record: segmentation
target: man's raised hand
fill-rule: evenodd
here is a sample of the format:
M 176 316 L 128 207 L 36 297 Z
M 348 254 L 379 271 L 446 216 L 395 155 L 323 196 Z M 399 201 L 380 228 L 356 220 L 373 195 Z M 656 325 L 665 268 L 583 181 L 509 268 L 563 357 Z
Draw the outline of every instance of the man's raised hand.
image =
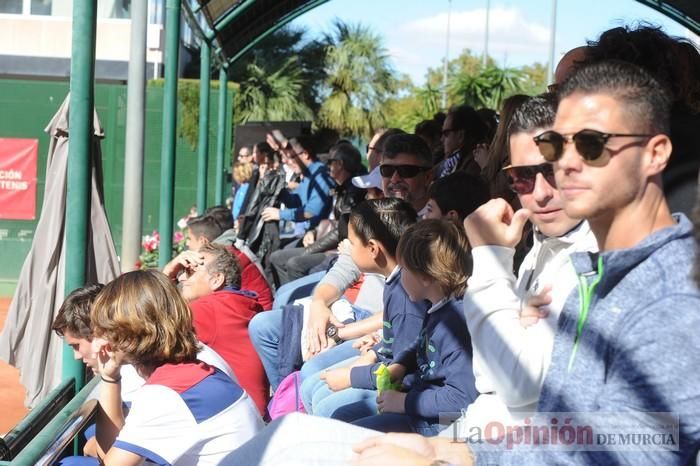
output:
M 519 243 L 522 237 L 524 226 L 530 215 L 530 211 L 523 209 L 514 212 L 512 208 L 504 199 L 499 198 L 488 201 L 464 219 L 464 228 L 472 247 L 488 245 L 509 247 L 513 248 Z
M 184 270 L 194 270 L 198 267 L 204 264 L 204 256 L 200 253 L 196 251 L 188 251 L 190 250 L 182 252 L 168 263 L 163 269 L 163 273 L 171 279 L 175 280 L 180 272 Z

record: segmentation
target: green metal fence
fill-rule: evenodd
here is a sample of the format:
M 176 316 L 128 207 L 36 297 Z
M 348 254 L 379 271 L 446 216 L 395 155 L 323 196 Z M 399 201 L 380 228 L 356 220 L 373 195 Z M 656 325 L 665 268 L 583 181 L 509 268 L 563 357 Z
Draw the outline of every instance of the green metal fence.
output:
M 49 416 L 45 414 L 54 412 L 52 406 L 64 399 L 59 395 L 68 388 L 73 389 L 73 380 L 66 381 L 48 395 L 44 402 L 35 408 L 13 431 L 19 433 L 29 431 L 34 423 L 39 422 L 39 417 L 45 417 L 48 421 L 45 426 L 32 439 L 11 461 L 0 461 L 0 466 L 32 466 L 39 464 L 39 460 L 43 457 L 52 445 L 56 443 L 74 418 L 75 413 L 84 405 L 99 382 L 99 378 L 93 378 L 77 395 L 64 401 L 60 410 L 55 415 Z

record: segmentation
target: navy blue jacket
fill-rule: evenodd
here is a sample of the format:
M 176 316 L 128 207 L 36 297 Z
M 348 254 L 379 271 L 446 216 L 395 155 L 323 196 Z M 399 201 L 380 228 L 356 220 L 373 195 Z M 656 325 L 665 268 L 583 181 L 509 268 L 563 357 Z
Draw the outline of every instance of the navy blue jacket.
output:
M 419 336 L 409 348 L 397 355 L 393 362 L 403 365 L 407 369 L 406 374 L 415 374 L 405 402 L 405 410 L 408 415 L 426 418 L 436 422 L 441 413 L 459 413 L 476 399 L 477 394 L 472 366 L 472 352 L 471 341 L 462 309 L 462 300 L 449 299 L 438 303 L 429 310 L 422 329 Z
M 373 372 L 383 363 L 388 365 L 393 359 L 394 354 L 398 354 L 407 348 L 416 340 L 423 325 L 429 303 L 425 302 L 414 303 L 409 298 L 400 282 L 400 271 L 391 275 L 385 285 L 383 297 L 384 304 L 383 319 L 383 340 L 374 347 L 379 362 L 371 365 L 354 367 L 351 370 L 351 384 L 353 388 L 376 389 L 376 377 Z

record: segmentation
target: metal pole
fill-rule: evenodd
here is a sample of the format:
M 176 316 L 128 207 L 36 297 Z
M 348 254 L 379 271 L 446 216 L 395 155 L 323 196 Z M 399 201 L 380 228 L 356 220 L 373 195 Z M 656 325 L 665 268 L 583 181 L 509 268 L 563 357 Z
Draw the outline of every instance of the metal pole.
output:
M 446 111 L 447 109 L 447 88 L 448 72 L 449 52 L 450 32 L 451 4 L 452 0 L 448 0 L 447 26 L 446 39 L 446 45 L 444 63 L 443 68 L 443 72 L 442 99 L 441 108 Z
M 216 154 L 216 166 L 215 205 L 219 205 L 223 204 L 224 178 L 225 140 L 227 132 L 226 123 L 228 119 L 227 116 L 227 87 L 228 79 L 226 66 L 221 66 L 219 76 L 219 98 L 218 121 L 217 143 Z
M 143 196 L 144 128 L 145 104 L 146 62 L 146 41 L 148 17 L 148 0 L 134 0 L 131 4 L 130 58 L 128 72 L 126 137 L 125 150 L 123 221 L 121 265 L 122 272 L 127 272 L 135 269 L 141 247 Z
M 208 163 L 209 141 L 209 112 L 210 90 L 210 44 L 205 40 L 201 41 L 200 56 L 200 88 L 199 121 L 198 159 L 197 192 L 197 210 L 199 215 L 203 214 L 207 203 L 207 179 Z
M 490 4 L 490 0 L 487 0 L 486 11 L 485 35 L 484 49 L 483 60 L 483 66 L 486 67 L 488 59 L 488 48 L 489 36 Z
M 556 29 L 557 4 L 557 0 L 552 0 L 552 6 L 550 22 L 550 29 L 549 52 L 549 62 L 547 70 L 547 84 L 551 84 L 553 82 L 554 68 L 555 45 Z
M 65 227 L 66 254 L 64 291 L 66 295 L 75 289 L 85 284 L 87 248 L 91 187 L 91 171 L 92 167 L 91 152 L 94 132 L 93 123 L 94 101 L 94 80 L 96 29 L 96 3 L 92 0 L 75 0 L 73 6 L 71 75 L 70 80 L 69 126 L 70 138 L 68 158 Z M 83 364 L 74 358 L 72 349 L 64 344 L 62 372 L 63 379 L 76 379 L 76 390 L 83 386 Z
M 167 0 L 166 9 L 165 79 L 163 113 L 160 202 L 159 219 L 160 242 L 159 249 L 159 265 L 161 269 L 168 263 L 172 256 L 175 162 L 176 150 L 177 92 L 181 6 L 181 0 Z

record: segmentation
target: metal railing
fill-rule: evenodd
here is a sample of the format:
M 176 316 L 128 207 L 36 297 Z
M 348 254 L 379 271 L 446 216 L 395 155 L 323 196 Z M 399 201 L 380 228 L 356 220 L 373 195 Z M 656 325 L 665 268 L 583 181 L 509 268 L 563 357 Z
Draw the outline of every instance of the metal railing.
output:
M 51 464 L 62 452 L 91 419 L 96 411 L 97 404 L 96 400 L 87 400 L 99 382 L 99 378 L 93 378 L 77 395 L 73 396 L 75 384 L 73 379 L 67 380 L 49 394 L 46 399 L 35 408 L 3 439 L 9 453 L 11 461 L 0 461 L 0 466 L 33 466 L 39 464 Z

